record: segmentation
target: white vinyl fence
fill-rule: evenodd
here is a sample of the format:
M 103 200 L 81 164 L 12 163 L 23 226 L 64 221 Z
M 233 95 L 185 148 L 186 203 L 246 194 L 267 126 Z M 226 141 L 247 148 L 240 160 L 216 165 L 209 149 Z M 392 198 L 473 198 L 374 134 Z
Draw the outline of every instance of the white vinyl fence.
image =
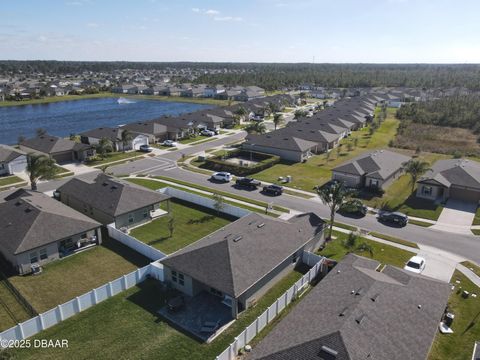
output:
M 174 188 L 167 187 L 157 190 L 157 191 L 185 201 L 193 203 L 211 209 L 215 209 L 215 201 L 211 198 L 204 196 L 195 194 Z M 221 212 L 240 218 L 251 213 L 251 211 L 230 204 L 224 203 Z
M 110 238 L 112 238 L 129 247 L 150 259 L 154 261 L 164 258 L 167 255 L 155 248 L 149 245 L 142 242 L 118 229 L 116 229 L 115 224 L 108 224 L 107 227 L 108 233 Z
M 234 360 L 241 349 L 254 339 L 259 333 L 263 329 L 300 294 L 305 290 L 308 285 L 319 273 L 323 271 L 326 258 L 315 255 L 318 259 L 314 266 L 300 279 L 268 308 L 252 323 L 244 329 L 244 331 L 237 336 L 232 344 L 216 357 L 216 360 Z M 313 257 L 309 259 L 313 262 Z
M 160 264 L 149 264 L 104 285 L 92 290 L 89 292 L 56 307 L 0 333 L 0 340 L 21 340 L 30 337 L 71 317 L 89 308 L 138 284 L 145 280 L 147 276 L 151 276 L 157 279 L 163 280 L 163 266 Z

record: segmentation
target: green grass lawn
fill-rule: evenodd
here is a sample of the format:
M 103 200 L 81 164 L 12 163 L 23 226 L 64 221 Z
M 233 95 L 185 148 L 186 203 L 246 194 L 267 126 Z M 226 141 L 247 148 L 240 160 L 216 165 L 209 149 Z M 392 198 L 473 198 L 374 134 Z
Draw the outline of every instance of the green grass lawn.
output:
M 371 137 L 367 128 L 352 132 L 350 136 L 341 141 L 340 154 L 337 149 L 331 151 L 328 160 L 326 154 L 316 155 L 312 157 L 305 163 L 295 163 L 281 162 L 269 168 L 254 175 L 254 177 L 267 182 L 278 183 L 278 178 L 282 176 L 292 175 L 292 181 L 288 186 L 307 191 L 313 191 L 314 187 L 323 184 L 332 178 L 332 169 L 342 163 L 367 151 L 388 146 L 389 141 L 393 139 L 396 133 L 399 121 L 394 118 L 394 112 L 390 111 L 387 120 L 385 120 Z M 357 147 L 349 151 L 347 147 L 349 142 L 353 144 L 355 138 L 359 139 Z
M 43 267 L 42 275 L 35 276 L 13 276 L 9 278 L 12 283 L 38 312 L 43 312 L 72 299 L 108 282 L 148 264 L 149 260 L 131 249 L 114 240 L 105 239 L 102 245 L 86 251 L 53 262 Z
M 165 253 L 170 254 L 206 236 L 236 220 L 236 218 L 221 214 L 219 215 L 213 210 L 173 198 L 170 202 L 170 213 L 175 222 L 175 229 L 172 237 L 169 236 L 168 223 L 170 217 L 166 215 L 140 227 L 133 229 L 129 234 L 139 240 L 156 248 Z M 166 205 L 161 207 L 165 208 Z
M 479 234 L 480 236 L 480 229 L 471 229 L 471 231 L 473 234 L 478 236 Z
M 138 151 L 131 151 L 129 152 L 117 152 L 107 153 L 106 158 L 102 159 L 98 156 L 99 157 L 95 160 L 90 161 L 86 162 L 86 165 L 91 166 L 97 166 L 116 161 L 134 159 L 134 158 L 139 159 L 143 158 L 144 153 L 142 153 Z
M 437 333 L 429 355 L 427 360 L 461 360 L 470 359 L 472 355 L 474 342 L 480 340 L 480 323 L 479 319 L 480 313 L 480 297 L 472 298 L 471 296 L 467 299 L 462 298 L 459 287 L 472 293 L 480 294 L 480 289 L 473 284 L 470 280 L 457 270 L 452 275 L 452 280 L 456 286 L 455 291 L 451 293 L 448 303 L 450 311 L 456 315 L 452 325 L 453 334 L 445 334 Z M 455 283 L 456 279 L 460 281 L 460 285 Z
M 209 344 L 201 343 L 171 326 L 155 313 L 165 304 L 168 295 L 163 292 L 158 281 L 148 280 L 69 319 L 37 335 L 33 339 L 69 339 L 69 349 L 23 349 L 10 352 L 13 358 L 32 359 L 66 359 L 70 360 L 83 359 L 126 359 L 130 358 L 169 360 L 213 359 L 228 347 L 235 337 L 303 275 L 297 272 L 291 272 L 282 279 L 259 300 L 256 306 L 240 314 L 236 322 Z
M 29 314 L 27 312 L 23 307 L 16 299 L 9 289 L 5 285 L 4 281 L 0 280 L 0 332 L 9 328 L 16 325 L 18 322 L 22 322 L 30 318 Z
M 480 225 L 480 207 L 478 207 L 476 211 L 474 219 L 472 225 Z
M 372 247 L 373 257 L 370 253 L 361 251 L 354 251 L 355 254 L 376 260 L 383 264 L 388 264 L 403 268 L 404 264 L 408 261 L 408 259 L 414 255 L 414 253 L 407 251 L 388 245 L 359 237 L 358 244 L 364 242 L 368 244 Z M 341 243 L 346 239 L 348 235 L 340 232 L 334 231 L 335 239 L 327 243 L 324 249 L 317 253 L 334 260 L 339 261 L 349 252 Z
M 480 266 L 477 265 L 469 261 L 465 261 L 461 263 L 463 265 L 469 269 L 473 272 L 478 276 L 480 277 Z
M 370 232 L 369 234 L 374 237 L 375 237 L 386 240 L 392 242 L 418 249 L 419 248 L 417 244 L 416 243 L 401 239 L 391 236 L 388 235 L 375 232 Z
M 10 175 L 12 176 L 0 177 L 0 187 L 2 187 L 10 185 L 15 183 L 19 183 L 24 182 L 24 180 L 14 175 Z

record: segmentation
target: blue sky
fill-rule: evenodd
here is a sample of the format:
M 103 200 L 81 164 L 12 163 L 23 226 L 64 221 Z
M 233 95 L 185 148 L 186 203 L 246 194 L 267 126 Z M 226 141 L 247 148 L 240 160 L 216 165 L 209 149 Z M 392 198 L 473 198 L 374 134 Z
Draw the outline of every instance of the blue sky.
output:
M 411 62 L 458 63 L 480 63 L 480 1 L 474 0 L 251 0 L 224 1 L 104 0 L 33 0 L 9 1 L 3 0 L 0 7 L 0 59 L 115 60 L 144 61 L 203 61 L 310 62 L 315 58 L 315 62 L 344 62 L 407 63 Z

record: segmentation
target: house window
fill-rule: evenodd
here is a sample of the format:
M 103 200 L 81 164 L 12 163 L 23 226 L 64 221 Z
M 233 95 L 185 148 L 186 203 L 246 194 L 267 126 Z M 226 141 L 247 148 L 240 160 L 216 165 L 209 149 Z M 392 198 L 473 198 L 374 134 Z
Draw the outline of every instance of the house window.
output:
M 0 170 L 3 170 L 5 168 L 5 164 L 1 163 L 0 164 Z
M 370 186 L 373 187 L 378 187 L 378 180 L 374 179 L 371 179 L 370 182 Z
M 31 252 L 30 255 L 30 261 L 33 265 L 33 263 L 37 263 L 38 261 L 38 259 L 37 252 Z
M 294 253 L 292 256 L 292 263 L 296 263 L 297 261 L 297 253 Z
M 145 218 L 148 218 L 149 214 L 147 210 L 145 210 L 143 214 L 144 219 Z
M 183 286 L 184 284 L 184 275 L 180 273 L 178 275 L 179 280 L 178 283 Z
M 178 282 L 177 277 L 177 273 L 176 271 L 172 271 L 171 273 L 171 277 L 172 281 L 173 282 L 177 283 Z
M 81 236 L 81 239 L 86 239 L 87 238 L 87 234 L 85 233 L 84 232 Z
M 433 191 L 433 188 L 430 186 L 423 186 L 422 189 L 422 194 L 426 196 L 431 196 Z
M 40 260 L 44 260 L 48 258 L 47 251 L 47 249 L 45 248 L 41 249 L 40 249 L 39 253 L 40 257 Z
M 134 216 L 133 214 L 129 214 L 128 218 L 128 222 L 131 223 L 135 222 L 134 221 Z

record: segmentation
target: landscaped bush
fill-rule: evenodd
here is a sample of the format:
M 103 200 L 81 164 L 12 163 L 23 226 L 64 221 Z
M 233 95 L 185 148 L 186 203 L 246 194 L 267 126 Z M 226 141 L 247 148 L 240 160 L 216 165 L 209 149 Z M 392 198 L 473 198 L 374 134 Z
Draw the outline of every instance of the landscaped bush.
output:
M 238 176 L 245 176 L 259 172 L 268 168 L 276 164 L 280 161 L 280 157 L 278 156 L 263 153 L 240 150 L 235 150 L 227 153 L 226 155 L 213 157 L 206 159 L 205 163 L 202 167 L 215 171 L 226 171 L 234 174 Z M 236 157 L 241 157 L 250 158 L 250 155 L 257 163 L 251 166 L 246 167 L 230 163 L 225 160 Z

